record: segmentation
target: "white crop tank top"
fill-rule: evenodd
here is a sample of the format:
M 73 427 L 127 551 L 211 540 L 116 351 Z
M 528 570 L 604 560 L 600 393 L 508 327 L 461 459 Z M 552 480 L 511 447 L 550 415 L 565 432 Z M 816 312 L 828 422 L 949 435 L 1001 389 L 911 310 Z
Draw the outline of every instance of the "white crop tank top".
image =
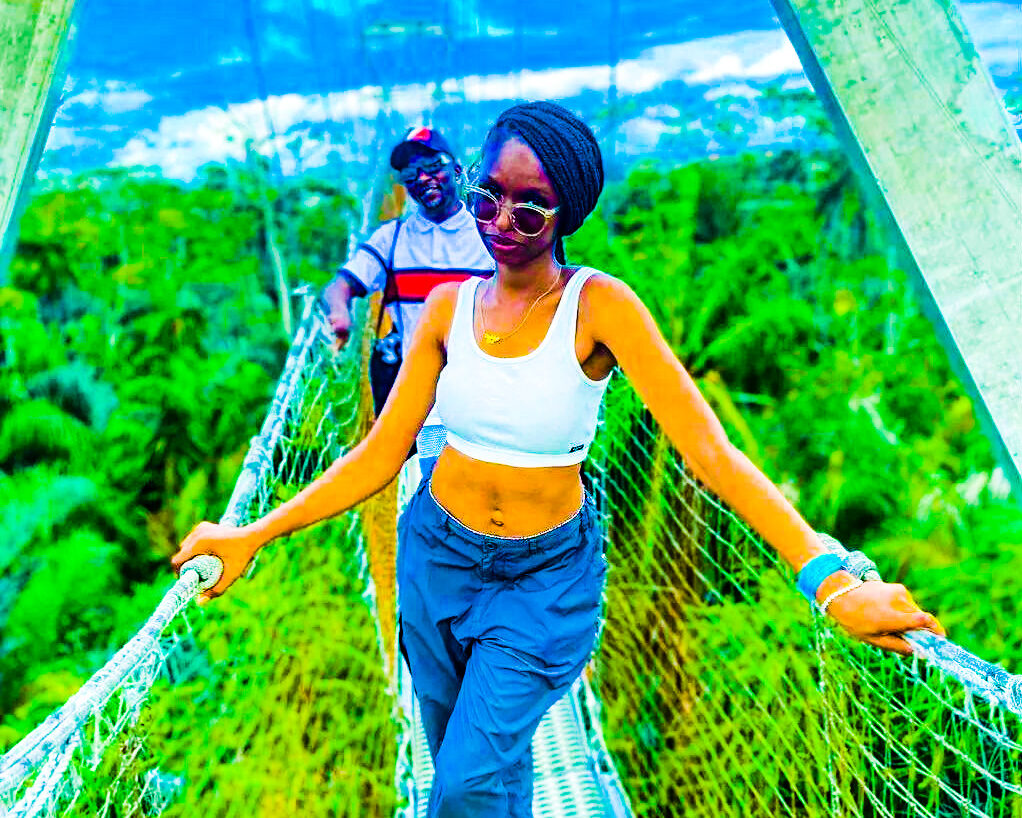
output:
M 484 353 L 475 340 L 473 328 L 475 293 L 482 278 L 474 277 L 460 284 L 447 347 L 447 362 L 437 381 L 436 406 L 448 430 L 447 443 L 462 453 L 479 460 L 523 467 L 571 465 L 584 461 L 595 435 L 598 411 L 611 375 L 597 382 L 587 377 L 576 359 L 575 342 L 579 297 L 585 281 L 598 271 L 584 267 L 574 273 L 565 288 L 546 335 L 538 347 L 526 355 L 512 358 L 495 357 Z

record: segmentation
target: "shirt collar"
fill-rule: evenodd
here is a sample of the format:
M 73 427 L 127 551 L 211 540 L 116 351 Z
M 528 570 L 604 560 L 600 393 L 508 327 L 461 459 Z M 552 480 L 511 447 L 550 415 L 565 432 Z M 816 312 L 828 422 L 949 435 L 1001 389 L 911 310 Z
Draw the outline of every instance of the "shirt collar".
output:
M 421 233 L 428 233 L 435 229 L 448 233 L 455 233 L 466 228 L 469 222 L 474 222 L 463 202 L 459 204 L 459 208 L 454 214 L 438 224 L 426 218 L 422 213 L 421 208 L 416 209 L 415 213 L 410 217 L 407 224 L 415 231 Z

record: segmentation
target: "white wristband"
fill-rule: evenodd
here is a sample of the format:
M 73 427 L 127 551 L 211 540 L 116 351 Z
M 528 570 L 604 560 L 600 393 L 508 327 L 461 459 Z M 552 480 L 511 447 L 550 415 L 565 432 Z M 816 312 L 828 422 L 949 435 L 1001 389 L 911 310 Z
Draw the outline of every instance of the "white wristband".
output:
M 865 584 L 861 579 L 856 578 L 853 583 L 845 586 L 829 594 L 822 602 L 818 604 L 818 609 L 821 615 L 826 615 L 828 609 L 832 602 L 841 596 Z

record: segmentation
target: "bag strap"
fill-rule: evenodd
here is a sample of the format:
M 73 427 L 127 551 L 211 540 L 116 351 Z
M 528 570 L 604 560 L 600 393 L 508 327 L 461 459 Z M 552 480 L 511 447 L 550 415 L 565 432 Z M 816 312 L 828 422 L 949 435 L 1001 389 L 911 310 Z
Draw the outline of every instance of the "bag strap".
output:
M 376 331 L 378 337 L 386 306 L 390 301 L 397 302 L 398 298 L 396 279 L 394 273 L 394 261 L 397 243 L 403 222 L 403 219 L 397 219 L 388 258 L 385 267 L 385 282 Z M 395 306 L 395 324 L 400 335 L 402 330 L 400 323 L 400 303 Z

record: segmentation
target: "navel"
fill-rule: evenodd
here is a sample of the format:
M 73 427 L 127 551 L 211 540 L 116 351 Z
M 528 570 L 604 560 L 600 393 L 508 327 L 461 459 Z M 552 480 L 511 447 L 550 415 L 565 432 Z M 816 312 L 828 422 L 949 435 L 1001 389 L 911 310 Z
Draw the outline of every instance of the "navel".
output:
M 491 513 L 491 521 L 493 525 L 500 527 L 504 526 L 504 518 L 502 512 L 498 509 L 494 509 Z

